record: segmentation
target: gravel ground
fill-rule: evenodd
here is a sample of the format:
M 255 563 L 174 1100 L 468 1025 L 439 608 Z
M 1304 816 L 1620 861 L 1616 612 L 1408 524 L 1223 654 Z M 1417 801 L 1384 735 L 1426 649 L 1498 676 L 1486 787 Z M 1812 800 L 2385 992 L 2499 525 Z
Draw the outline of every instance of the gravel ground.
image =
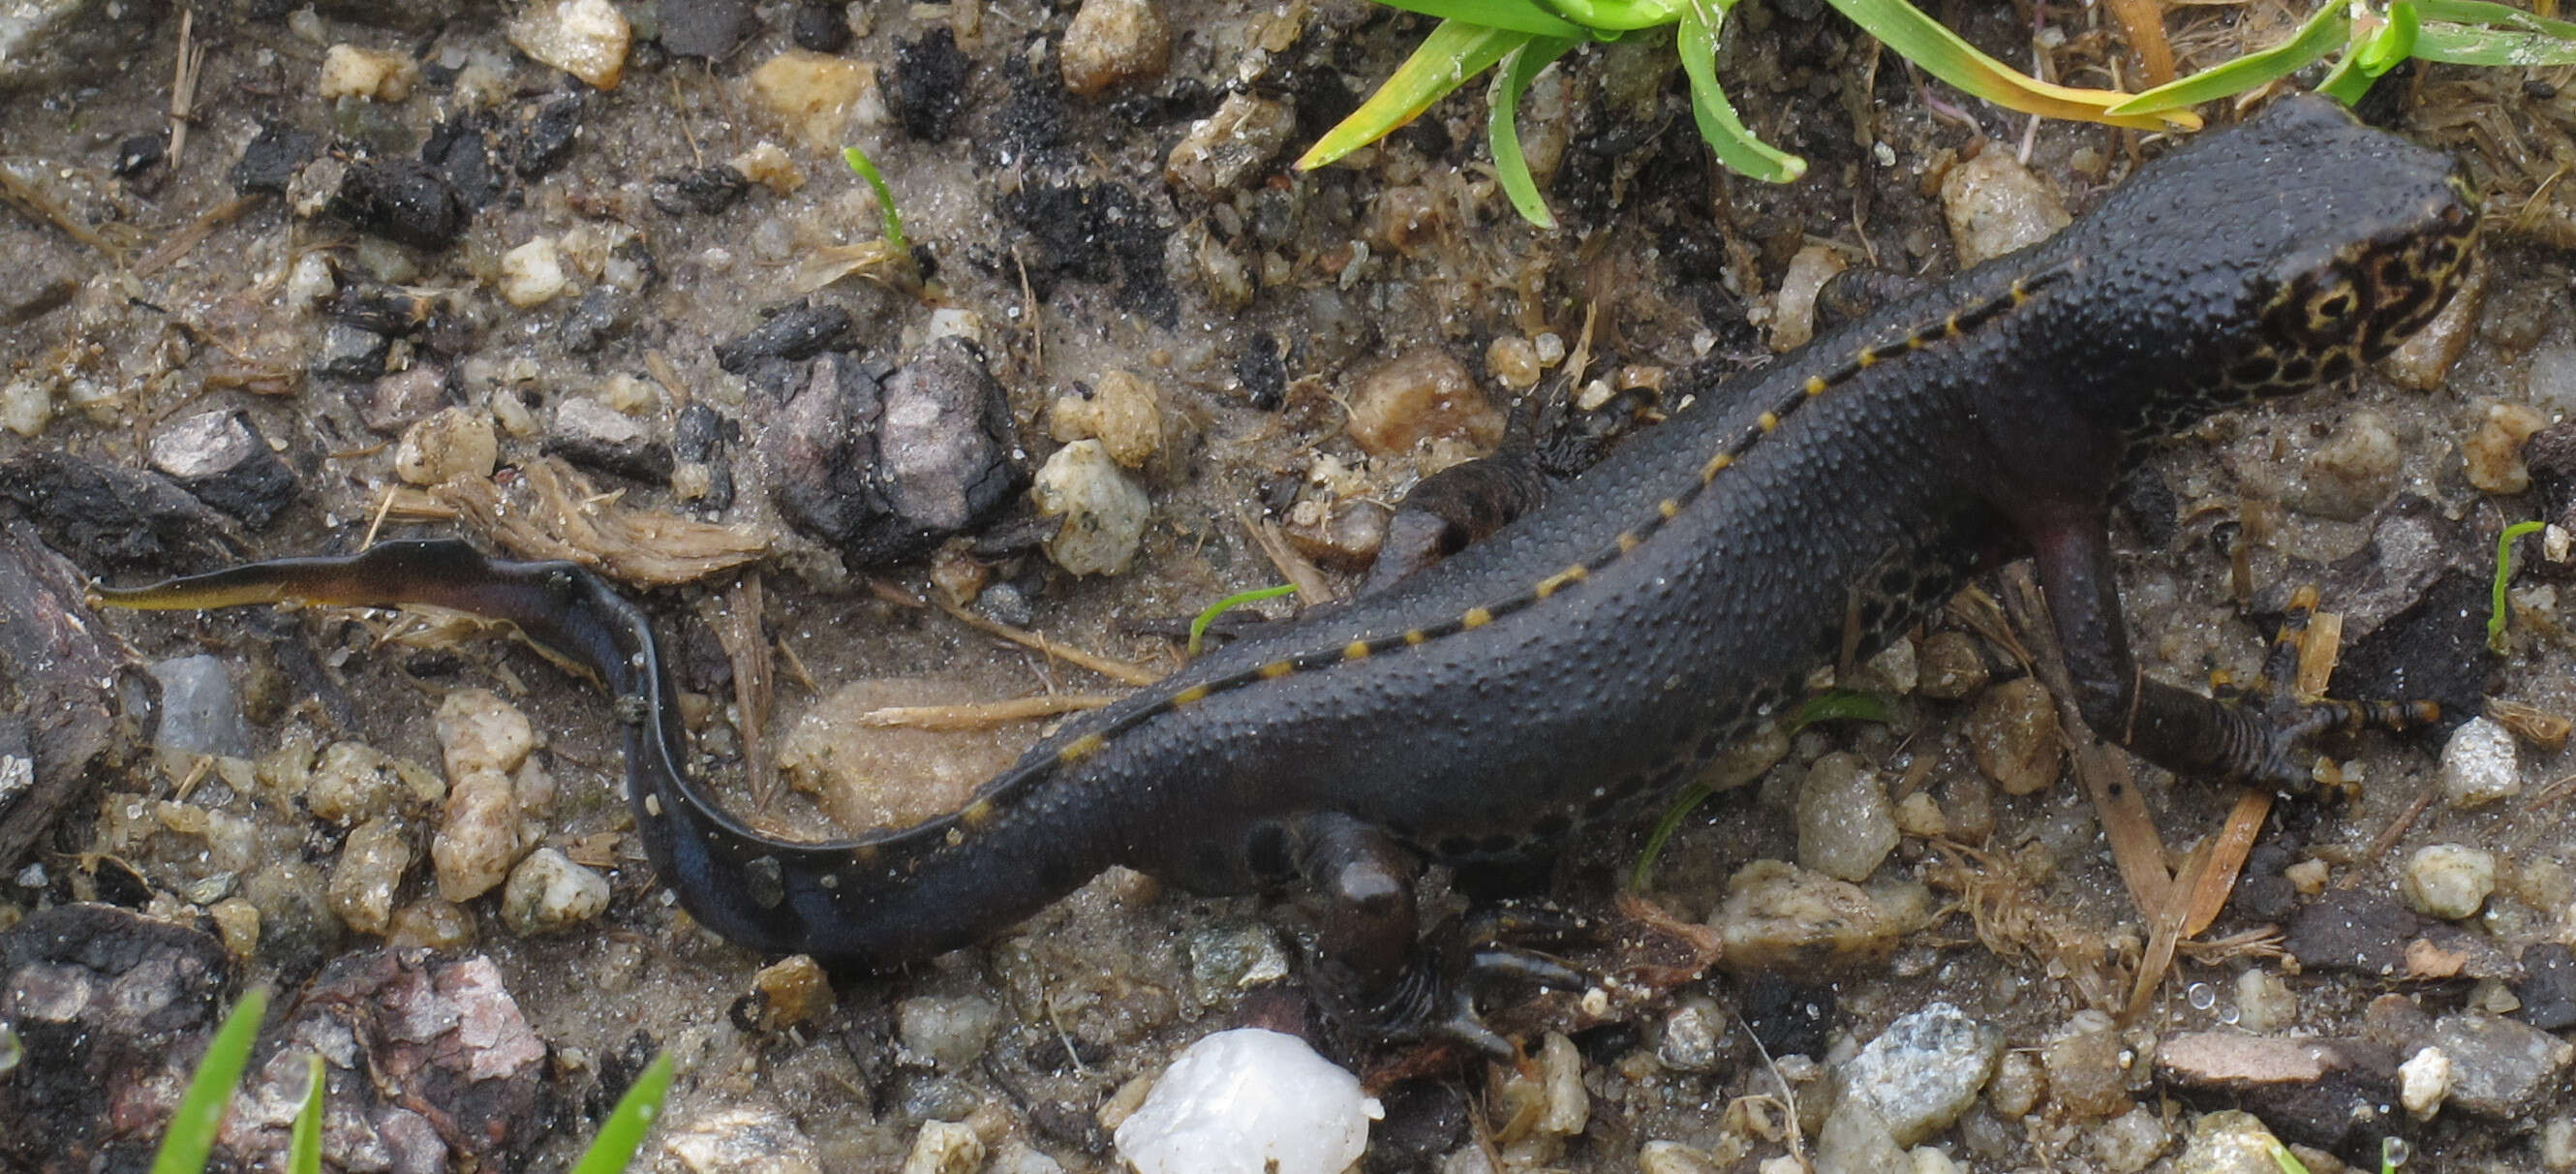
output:
M 228 1143 L 271 1155 L 308 1046 L 333 1059 L 334 1155 L 350 1169 L 556 1168 L 654 1048 L 680 1060 L 659 1169 L 1020 1171 L 1111 1169 L 1107 1128 L 1181 1046 L 1222 1026 L 1306 1023 L 1292 968 L 1300 910 L 1194 898 L 1113 873 L 993 944 L 837 989 L 714 940 L 655 890 L 618 801 L 617 727 L 595 692 L 524 648 L 451 625 L 356 612 L 95 615 L 78 588 L 422 534 L 595 557 L 646 601 L 674 647 L 700 747 L 738 808 L 783 831 L 935 812 L 1043 728 L 1032 719 L 956 734 L 860 726 L 870 709 L 1115 692 L 1119 681 L 997 639 L 919 600 L 971 595 L 967 611 L 1158 673 L 1182 659 L 1170 622 L 1285 574 L 1258 529 L 1325 590 L 1349 590 L 1387 503 L 1423 474 L 1494 444 L 1514 403 L 1584 371 L 1553 453 L 1578 464 L 1687 387 L 1767 360 L 1829 254 L 1860 269 L 1939 279 L 1970 249 L 1945 215 L 1984 199 L 2008 226 L 2086 207 L 2158 144 L 1969 106 L 1978 129 L 1813 0 L 1743 5 L 1723 76 L 1756 131 L 1813 164 L 1803 183 L 1772 188 L 1718 172 L 1696 140 L 1670 55 L 1650 45 L 1588 49 L 1535 87 L 1521 124 L 1562 229 L 1528 230 L 1491 184 L 1480 86 L 1339 168 L 1298 174 L 1288 162 L 1407 53 L 1429 22 L 1347 0 L 1029 5 L 700 3 L 210 5 L 186 27 L 200 63 L 184 153 L 166 153 L 179 15 L 133 2 L 19 6 L 74 14 L 1 68 L 0 571 L 18 618 L 0 628 L 0 689 L 29 716 L 0 726 L 0 1014 L 30 1046 L 0 1081 L 0 1168 L 86 1169 L 148 1144 L 219 997 L 264 981 L 282 1003 Z M 1834 1169 L 2225 1171 L 2247 1107 L 2322 1170 L 2398 1135 L 2426 1170 L 2576 1169 L 2576 1048 L 2576 857 L 2563 717 L 2576 711 L 2561 564 L 2525 539 L 2505 655 L 2481 652 L 2488 569 L 2505 523 L 2568 519 L 2576 442 L 2523 441 L 2576 409 L 2568 77 L 2440 71 L 2402 81 L 2401 125 L 2469 156 L 2491 215 L 2483 296 L 2447 328 L 2465 350 L 2207 423 L 2135 476 L 2115 533 L 2141 659 L 2168 680 L 2251 672 L 2290 587 L 2315 581 L 2342 620 L 2345 692 L 2520 702 L 2502 724 L 2340 744 L 2357 803 L 2276 808 L 2233 896 L 2134 1019 L 2117 1021 L 2154 938 L 2018 659 L 1971 605 L 1842 682 L 1893 697 L 1887 722 L 1822 722 L 1681 824 L 1647 893 L 1667 915 L 1726 934 L 1727 956 L 1702 979 L 1664 974 L 1603 1016 L 1562 999 L 1519 1010 L 1540 1078 L 1322 1041 L 1385 1098 L 1367 1169 L 1752 1170 L 1798 1145 Z M 2238 797 L 2142 771 L 2137 790 L 2174 868 L 2216 839 Z M 2118 44 L 2089 11 L 2045 10 L 2039 39 L 2056 76 L 2101 82 Z M 1559 900 L 1605 910 L 1643 838 L 1588 843 L 1554 871 Z M 2180 46 L 2215 61 L 2293 14 L 2193 7 L 2174 16 Z M 913 249 L 880 249 L 877 200 L 834 153 L 860 144 L 886 176 Z M 2029 11 L 1942 13 L 2002 58 L 2030 59 Z M 1586 961 L 1645 975 L 1695 940 L 1669 928 L 1603 946 Z

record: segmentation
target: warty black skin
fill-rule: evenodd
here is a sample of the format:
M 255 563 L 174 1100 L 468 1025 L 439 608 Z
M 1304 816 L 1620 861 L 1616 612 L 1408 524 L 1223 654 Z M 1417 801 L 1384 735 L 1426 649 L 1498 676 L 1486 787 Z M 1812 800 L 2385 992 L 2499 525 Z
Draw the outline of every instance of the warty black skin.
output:
M 1785 704 L 1854 626 L 1864 654 L 1904 630 L 1995 552 L 2034 551 L 2088 719 L 2098 732 L 2176 771 L 2288 786 L 2296 737 L 2321 726 L 2313 712 L 2285 725 L 2138 677 L 2129 656 L 2104 537 L 2105 499 L 2131 448 L 2230 401 L 2302 389 L 2377 357 L 2432 317 L 2465 267 L 2477 216 L 2450 162 L 2311 100 L 2283 100 L 2240 128 L 2214 132 L 2149 166 L 2051 241 L 1980 266 L 1687 405 L 1497 533 L 1383 589 L 1222 648 L 1112 706 L 1069 721 L 961 811 L 903 830 L 802 845 L 762 836 L 735 820 L 681 767 L 666 675 L 643 615 L 588 572 L 566 564 L 489 563 L 458 543 L 397 543 L 348 559 L 286 560 L 108 596 L 128 606 L 195 607 L 290 597 L 342 603 L 432 602 L 507 619 L 593 669 L 621 702 L 638 830 L 658 873 L 692 915 L 740 945 L 868 968 L 888 968 L 987 939 L 1117 863 L 1211 894 L 1267 889 L 1305 873 L 1346 907 L 1325 944 L 1367 1013 L 1395 1027 L 1409 971 L 1412 856 L 1468 860 L 1527 852 L 1662 794 Z

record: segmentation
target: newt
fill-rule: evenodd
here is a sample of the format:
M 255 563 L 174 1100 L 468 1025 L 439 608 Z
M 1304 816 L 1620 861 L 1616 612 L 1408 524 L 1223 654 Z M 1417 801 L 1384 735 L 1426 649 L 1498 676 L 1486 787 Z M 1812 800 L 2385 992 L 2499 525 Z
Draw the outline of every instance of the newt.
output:
M 2275 697 L 2268 705 L 2219 700 L 2142 676 L 2129 651 L 2106 533 L 2106 502 L 2121 468 L 2141 447 L 2227 406 L 2338 381 L 2387 353 L 2441 310 L 2470 263 L 2478 217 L 2471 189 L 2446 156 L 2361 125 L 2330 103 L 2295 97 L 2153 161 L 2053 239 L 1971 269 L 1700 397 L 1484 537 L 1351 600 L 1234 642 L 1107 707 L 1067 721 L 954 811 L 908 827 L 803 843 L 762 834 L 733 816 L 688 768 L 663 653 L 645 613 L 590 571 L 571 563 L 490 561 L 460 541 L 394 541 L 348 557 L 284 559 L 100 595 L 122 608 L 201 608 L 290 599 L 342 605 L 434 604 L 515 623 L 527 637 L 590 669 L 618 702 L 636 827 L 658 876 L 693 917 L 743 947 L 878 971 L 985 940 L 1117 864 L 1211 895 L 1272 890 L 1303 879 L 1330 900 L 1314 975 L 1331 1011 L 1385 1036 L 1436 1033 L 1509 1052 L 1475 1017 L 1472 989 L 1493 972 L 1564 982 L 1570 973 L 1526 952 L 1425 945 L 1412 893 L 1421 864 L 1519 858 L 1637 813 L 1795 700 L 1809 671 L 1840 652 L 1851 625 L 1866 656 L 1907 630 L 1998 554 L 2032 554 L 2088 726 L 2139 756 L 2183 775 L 2295 790 L 2307 781 L 2302 740 L 2332 727 L 2429 721 L 2429 707 Z

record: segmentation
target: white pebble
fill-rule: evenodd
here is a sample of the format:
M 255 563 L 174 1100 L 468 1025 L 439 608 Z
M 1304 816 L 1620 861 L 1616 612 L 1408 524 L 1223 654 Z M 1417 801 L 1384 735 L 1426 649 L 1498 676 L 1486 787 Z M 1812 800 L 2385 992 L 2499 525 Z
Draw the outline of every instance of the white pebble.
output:
M 2521 786 L 2517 748 L 2510 733 L 2499 724 L 2484 717 L 2474 718 L 2457 728 L 2445 744 L 2440 757 L 2440 780 L 2445 795 L 2452 806 L 2462 808 L 2477 807 L 2519 794 Z
M 504 254 L 501 259 L 499 285 L 502 295 L 515 306 L 527 308 L 539 305 L 564 293 L 568 286 L 557 243 L 553 237 L 538 236 Z
M 1146 493 L 1123 475 L 1099 439 L 1085 439 L 1065 446 L 1048 459 L 1037 475 L 1030 493 L 1042 516 L 1065 518 L 1062 528 L 1044 546 L 1057 564 L 1078 575 L 1122 573 L 1133 559 L 1152 509 Z
M 526 937 L 560 930 L 595 917 L 607 907 L 611 887 L 600 873 L 576 863 L 555 848 L 543 848 L 529 854 L 511 873 L 504 889 L 501 908 L 502 918 L 519 936 Z
M 1153 1087 L 1142 1106 L 1115 1129 L 1117 1154 L 1141 1174 L 1341 1174 L 1364 1153 L 1370 1121 L 1383 1116 L 1377 1101 L 1363 1096 L 1355 1077 L 1321 1057 L 1295 1036 L 1249 1028 L 1215 1033 L 1187 1047 Z
M 2400 883 L 2400 898 L 2409 908 L 2424 915 L 2444 919 L 2459 919 L 2475 915 L 2495 886 L 2496 862 L 2491 852 L 2456 844 L 2436 844 L 2417 850 L 2410 859 Z
M 2429 1118 L 2439 1111 L 2449 1092 L 2452 1082 L 2452 1063 L 2440 1048 L 2428 1046 L 2418 1051 L 2400 1066 L 2401 1102 L 2410 1115 L 2420 1120 Z

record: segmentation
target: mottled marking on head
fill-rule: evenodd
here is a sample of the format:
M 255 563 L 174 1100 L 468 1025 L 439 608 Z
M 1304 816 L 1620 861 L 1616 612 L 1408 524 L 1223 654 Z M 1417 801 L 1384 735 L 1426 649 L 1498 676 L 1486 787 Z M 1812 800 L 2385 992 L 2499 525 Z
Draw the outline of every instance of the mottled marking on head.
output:
M 1065 744 L 1058 752 L 1058 761 L 1068 765 L 1080 762 L 1098 752 L 1106 743 L 1106 734 L 1096 731 L 1084 735 Z
M 1491 622 L 1494 615 L 1489 608 L 1475 607 L 1467 610 L 1461 617 L 1459 623 L 1463 629 L 1473 629 L 1482 627 Z

